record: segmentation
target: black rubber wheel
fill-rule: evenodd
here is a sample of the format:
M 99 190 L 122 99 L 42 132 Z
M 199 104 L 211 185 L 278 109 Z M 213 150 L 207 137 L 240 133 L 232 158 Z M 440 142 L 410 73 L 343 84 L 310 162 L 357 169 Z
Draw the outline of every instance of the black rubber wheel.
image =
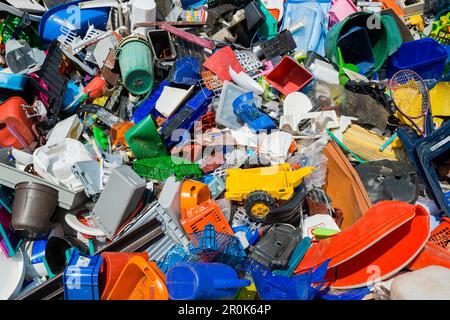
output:
M 267 192 L 258 190 L 250 193 L 245 200 L 244 207 L 248 215 L 254 220 L 258 222 L 264 221 L 265 216 L 269 213 L 271 209 L 275 207 L 276 203 L 273 197 Z

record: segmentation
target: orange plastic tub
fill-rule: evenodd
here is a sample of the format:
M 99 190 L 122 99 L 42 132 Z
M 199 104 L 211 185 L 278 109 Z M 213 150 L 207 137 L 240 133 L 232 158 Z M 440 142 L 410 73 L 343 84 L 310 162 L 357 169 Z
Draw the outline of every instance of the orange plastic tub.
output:
M 147 252 L 137 253 L 115 252 L 105 252 L 101 254 L 103 261 L 100 268 L 99 286 L 99 290 L 101 295 L 101 300 L 105 300 L 107 298 L 125 266 L 132 257 L 138 256 L 144 258 L 147 262 L 149 259 Z
M 134 256 L 127 262 L 106 300 L 168 300 L 169 297 L 167 288 L 165 284 L 165 276 L 158 268 L 155 262 L 148 262 L 145 258 L 138 256 Z
M 17 149 L 21 149 L 28 148 L 36 140 L 32 130 L 33 122 L 32 120 L 27 118 L 26 114 L 21 105 L 28 105 L 21 97 L 11 97 L 0 105 L 0 147 L 13 147 Z
M 187 179 L 183 183 L 181 189 L 180 201 L 180 205 L 181 211 L 184 211 L 192 208 L 202 203 L 211 199 L 211 196 L 209 188 L 206 184 L 193 180 Z

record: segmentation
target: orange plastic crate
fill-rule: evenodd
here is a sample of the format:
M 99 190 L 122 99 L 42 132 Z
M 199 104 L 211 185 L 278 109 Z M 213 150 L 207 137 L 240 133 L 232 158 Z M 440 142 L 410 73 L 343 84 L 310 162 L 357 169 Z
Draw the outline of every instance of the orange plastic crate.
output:
M 443 218 L 442 218 L 440 223 L 439 226 L 434 229 L 431 234 L 429 240 L 430 241 L 434 243 L 441 248 L 447 251 L 448 252 L 450 252 L 450 219 L 445 217 Z
M 196 206 L 182 212 L 181 223 L 186 232 L 190 237 L 190 234 L 204 230 L 205 226 L 209 224 L 209 223 L 215 226 L 216 231 L 226 233 L 233 235 L 234 234 L 229 224 L 223 214 L 220 208 L 214 200 L 208 200 Z

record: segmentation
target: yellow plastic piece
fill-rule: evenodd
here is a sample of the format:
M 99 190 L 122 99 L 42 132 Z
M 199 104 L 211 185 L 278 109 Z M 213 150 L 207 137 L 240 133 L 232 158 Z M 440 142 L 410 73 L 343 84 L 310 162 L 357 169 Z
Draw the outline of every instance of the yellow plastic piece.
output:
M 108 97 L 106 96 L 102 96 L 102 97 L 94 99 L 93 103 L 104 107 L 105 106 L 108 99 Z
M 249 169 L 227 169 L 226 188 L 225 198 L 240 202 L 246 199 L 251 192 L 258 190 L 268 192 L 274 199 L 283 200 L 289 200 L 294 192 L 294 188 L 298 186 L 302 181 L 304 177 L 312 173 L 316 167 L 306 167 L 293 171 L 288 163 L 275 166 Z
M 423 19 L 421 15 L 415 15 L 409 18 L 409 23 L 412 25 L 417 26 L 419 32 L 423 32 L 424 28 L 424 23 Z
M 269 212 L 270 211 L 270 207 L 263 203 L 256 203 L 251 209 L 252 212 L 255 216 L 262 217 L 266 216 Z
M 238 295 L 234 298 L 237 300 L 254 300 L 257 292 L 255 284 L 252 282 L 250 286 L 244 287 L 240 289 Z
M 443 120 L 444 117 L 450 117 L 450 99 L 448 98 L 450 95 L 450 82 L 440 82 L 429 92 L 430 96 L 431 106 L 431 110 L 433 118 L 433 122 L 436 122 L 441 127 Z
M 344 133 L 343 138 L 344 136 L 343 143 L 359 157 L 364 160 L 379 160 L 383 159 L 396 160 L 400 160 L 396 151 L 394 151 L 393 144 L 389 145 L 383 152 L 379 152 L 379 148 L 389 139 L 379 135 L 357 125 L 351 125 Z

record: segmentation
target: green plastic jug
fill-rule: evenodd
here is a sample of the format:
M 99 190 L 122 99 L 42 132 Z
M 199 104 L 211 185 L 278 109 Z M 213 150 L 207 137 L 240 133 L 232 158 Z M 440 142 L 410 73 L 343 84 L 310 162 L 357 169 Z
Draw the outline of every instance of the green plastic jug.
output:
M 154 61 L 154 57 L 152 52 L 150 43 L 143 37 L 137 35 L 133 35 L 122 39 L 116 52 L 116 55 L 118 59 L 123 83 L 127 90 L 134 95 L 142 95 L 148 93 L 153 88 L 154 80 L 154 72 L 153 67 Z
M 125 139 L 128 145 L 137 159 L 150 158 L 165 156 L 167 155 L 166 149 L 156 128 L 153 120 L 151 114 L 144 119 L 136 125 L 127 130 L 125 134 Z
M 335 63 L 339 64 L 337 45 L 339 38 L 350 29 L 357 26 L 367 28 L 367 29 L 373 52 L 374 60 L 374 72 L 380 69 L 389 55 L 393 54 L 398 49 L 402 43 L 402 39 L 401 34 L 395 22 L 394 18 L 386 14 L 382 15 L 363 12 L 358 12 L 352 14 L 339 23 L 332 26 L 326 35 L 325 44 L 325 53 L 326 57 Z

